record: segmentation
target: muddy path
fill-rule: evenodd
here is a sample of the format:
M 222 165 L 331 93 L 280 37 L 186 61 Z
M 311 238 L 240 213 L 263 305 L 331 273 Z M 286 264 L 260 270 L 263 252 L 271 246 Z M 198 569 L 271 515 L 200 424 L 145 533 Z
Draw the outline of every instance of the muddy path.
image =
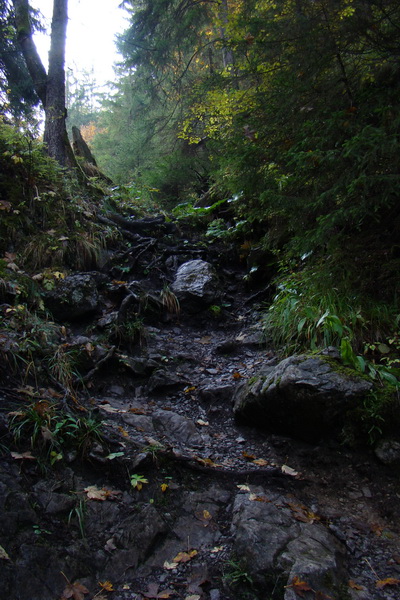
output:
M 0 542 L 5 556 L 0 556 L 0 598 L 18 600 L 54 600 L 58 598 L 129 600 L 176 597 L 185 600 L 229 600 L 244 598 L 394 599 L 398 597 L 400 573 L 399 517 L 400 513 L 400 485 L 397 471 L 381 465 L 369 449 L 353 450 L 333 440 L 311 445 L 236 422 L 231 407 L 235 387 L 278 360 L 261 335 L 261 306 L 248 299 L 252 294 L 239 287 L 231 272 L 222 304 L 212 310 L 167 315 L 164 319 L 147 319 L 135 348 L 104 364 L 91 380 L 84 399 L 85 410 L 102 423 L 102 437 L 91 446 L 83 460 L 73 453 L 50 467 L 33 460 L 17 460 L 5 452 L 0 460 Z M 95 343 L 95 336 L 80 323 L 71 326 L 70 335 Z M 8 399 L 8 410 L 15 410 L 15 404 Z

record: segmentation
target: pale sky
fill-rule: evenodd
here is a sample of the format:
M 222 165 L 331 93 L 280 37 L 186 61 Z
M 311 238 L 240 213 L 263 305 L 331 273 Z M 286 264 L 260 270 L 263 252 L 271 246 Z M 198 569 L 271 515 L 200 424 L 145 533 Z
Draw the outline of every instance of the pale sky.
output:
M 69 20 L 67 30 L 66 61 L 66 68 L 70 68 L 74 71 L 94 69 L 94 77 L 100 86 L 114 78 L 113 64 L 120 59 L 114 44 L 115 34 L 123 32 L 127 26 L 127 12 L 118 7 L 122 0 L 69 0 L 68 5 Z M 48 35 L 35 34 L 34 38 L 37 48 L 46 67 L 48 59 L 48 52 L 50 44 L 50 32 L 53 2 L 52 0 L 31 0 L 31 6 L 39 9 L 46 18 L 46 26 L 48 26 Z

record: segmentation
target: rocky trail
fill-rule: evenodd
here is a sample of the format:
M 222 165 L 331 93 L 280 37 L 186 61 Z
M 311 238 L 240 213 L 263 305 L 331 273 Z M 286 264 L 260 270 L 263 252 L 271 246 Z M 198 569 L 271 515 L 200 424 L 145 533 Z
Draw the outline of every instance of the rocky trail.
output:
M 179 312 L 172 293 L 156 296 L 153 289 L 147 289 L 148 304 L 164 304 L 163 316 L 146 313 L 135 344 L 124 348 L 100 342 L 102 329 L 124 316 L 138 301 L 144 283 L 128 283 L 112 279 L 120 275 L 115 267 L 109 270 L 107 294 L 100 292 L 100 307 L 88 318 L 69 321 L 68 343 L 85 349 L 91 360 L 86 372 L 85 410 L 103 424 L 102 435 L 80 460 L 73 451 L 50 468 L 28 458 L 17 460 L 5 452 L 0 460 L 0 598 L 18 600 L 92 599 L 131 600 L 174 598 L 185 600 L 282 599 L 382 599 L 396 600 L 400 589 L 400 544 L 399 539 L 400 485 L 396 468 L 381 463 L 370 450 L 355 451 L 325 436 L 314 444 L 247 423 L 233 414 L 233 399 L 238 388 L 261 372 L 269 373 L 279 361 L 262 337 L 260 306 L 251 301 L 234 269 L 221 268 L 214 293 L 202 306 L 183 294 L 176 282 L 172 288 L 181 301 Z M 208 258 L 204 254 L 164 255 L 171 271 L 193 259 Z M 12 395 L 2 398 L 8 412 L 16 409 L 16 400 Z M 150 244 L 143 243 L 141 260 L 149 263 Z M 1 432 L 6 431 L 7 415 L 2 412 Z M 105 282 L 90 274 L 99 289 Z

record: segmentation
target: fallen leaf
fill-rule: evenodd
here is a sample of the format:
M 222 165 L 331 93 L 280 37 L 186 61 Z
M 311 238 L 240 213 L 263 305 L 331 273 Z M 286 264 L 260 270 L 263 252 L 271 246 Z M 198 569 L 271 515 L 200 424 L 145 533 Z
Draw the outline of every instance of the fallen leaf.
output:
M 200 600 L 201 596 L 197 594 L 193 594 L 193 595 L 186 596 L 185 599 L 186 600 Z
M 173 559 L 173 562 L 178 563 L 185 563 L 189 561 L 193 558 L 198 554 L 198 551 L 194 549 L 188 552 L 179 552 L 177 556 Z
M 176 569 L 178 567 L 178 563 L 174 562 L 171 562 L 165 561 L 163 565 L 164 569 L 171 570 Z
M 236 380 L 237 380 L 244 377 L 244 376 L 237 371 L 235 371 L 232 375 L 232 377 Z
M 169 485 L 166 483 L 162 483 L 161 486 L 160 486 L 163 493 L 166 492 L 167 488 L 168 490 Z
M 202 426 L 209 426 L 209 422 L 205 421 L 201 419 L 199 419 L 195 422 L 199 425 Z
M 296 594 L 302 597 L 304 597 L 304 592 L 311 591 L 312 591 L 312 589 L 305 581 L 301 581 L 299 577 L 295 576 L 293 579 L 291 584 L 287 586 L 284 587 L 287 588 L 293 588 Z
M 266 496 L 262 496 L 252 493 L 250 494 L 249 495 L 249 500 L 252 501 L 263 502 L 267 503 L 272 502 Z
M 188 393 L 187 394 L 191 392 L 196 390 L 196 386 L 189 386 L 184 389 L 184 393 Z
M 0 559 L 6 560 L 10 560 L 10 558 L 9 556 L 2 546 L 0 546 Z
M 126 412 L 126 411 L 118 409 L 114 407 L 107 403 L 100 405 L 100 408 L 108 413 L 122 413 Z
M 124 456 L 125 453 L 123 452 L 114 452 L 116 453 L 111 453 L 104 458 L 107 460 L 112 460 L 118 457 L 123 456 Z
M 320 520 L 320 517 L 308 509 L 306 506 L 298 504 L 291 502 L 287 502 L 288 505 L 292 512 L 295 519 L 302 522 L 308 523 L 312 523 Z
M 210 551 L 210 553 L 215 554 L 213 553 L 218 553 L 224 550 L 225 548 L 225 546 L 217 546 L 213 548 Z
M 382 589 L 387 586 L 394 586 L 400 584 L 400 579 L 392 578 L 394 577 L 390 577 L 385 579 L 376 581 L 375 584 L 378 589 Z
M 199 511 L 195 513 L 196 518 L 200 521 L 201 521 L 204 527 L 208 527 L 213 518 L 211 514 L 208 510 L 202 510 L 204 511 Z
M 374 523 L 372 524 L 371 525 L 371 531 L 376 534 L 379 538 L 382 534 L 383 528 L 384 527 L 378 524 Z
M 154 599 L 165 599 L 169 598 L 175 593 L 173 590 L 167 589 L 159 592 L 159 585 L 156 583 L 149 583 L 148 586 L 148 590 L 145 592 L 141 591 L 141 593 L 145 598 Z
M 194 457 L 196 461 L 205 466 L 212 467 L 219 467 L 223 465 L 219 464 L 218 464 L 212 461 L 212 459 L 208 458 L 203 459 L 199 457 L 196 456 Z
M 108 592 L 115 591 L 111 582 L 107 580 L 107 581 L 102 582 L 98 582 L 98 585 L 103 589 Z
M 295 477 L 299 477 L 299 473 L 292 468 L 286 465 L 282 465 L 281 469 L 282 473 Z
M 11 452 L 11 456 L 15 459 L 18 460 L 25 460 L 23 459 L 32 460 L 36 460 L 36 457 L 33 456 L 30 451 L 27 451 L 23 453 Z
M 261 458 L 259 459 L 257 459 L 253 460 L 253 464 L 255 464 L 259 466 L 265 466 L 269 464 L 270 463 L 266 460 Z
M 348 585 L 351 588 L 357 590 L 363 590 L 365 589 L 364 586 L 361 585 L 356 583 L 354 580 L 349 580 Z
M 256 456 L 247 452 L 248 451 L 243 451 L 242 454 L 243 458 L 247 459 L 245 460 L 249 460 L 253 461 L 256 460 Z
M 136 407 L 132 407 L 128 409 L 128 413 L 129 412 L 136 414 L 143 415 L 147 414 L 145 410 L 141 408 Z
M 104 546 L 104 548 L 105 550 L 110 552 L 116 550 L 117 548 L 114 542 L 114 538 L 110 538 L 106 543 Z
M 246 491 L 250 492 L 250 487 L 248 485 L 242 484 L 240 484 L 236 486 L 240 491 Z
M 44 440 L 47 441 L 52 441 L 54 436 L 50 429 L 46 426 L 42 426 L 41 429 L 41 434 Z
M 89 594 L 89 590 L 84 586 L 78 582 L 73 583 L 68 583 L 63 592 L 61 599 L 62 600 L 73 598 L 73 600 L 84 600 L 84 595 Z
M 89 486 L 83 490 L 87 493 L 88 499 L 102 501 L 109 499 L 111 500 L 122 493 L 121 491 L 111 490 L 105 488 L 101 488 L 101 489 L 96 486 Z
M 128 439 L 129 435 L 128 431 L 123 428 L 122 426 L 118 426 L 118 430 L 121 434 L 123 437 L 127 437 Z
M 202 345 L 210 344 L 212 339 L 211 336 L 203 336 L 199 341 L 199 343 L 204 344 Z

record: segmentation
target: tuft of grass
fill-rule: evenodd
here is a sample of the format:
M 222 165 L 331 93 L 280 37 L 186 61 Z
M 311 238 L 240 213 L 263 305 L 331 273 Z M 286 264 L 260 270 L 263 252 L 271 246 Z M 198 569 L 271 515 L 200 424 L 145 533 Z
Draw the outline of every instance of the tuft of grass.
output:
M 177 297 L 168 286 L 164 286 L 163 290 L 161 291 L 160 296 L 161 303 L 166 309 L 169 314 L 176 315 L 180 315 L 180 306 L 179 301 Z
M 91 417 L 78 417 L 72 414 L 67 414 L 58 408 L 55 403 L 39 398 L 33 398 L 27 406 L 12 414 L 9 424 L 9 429 L 17 446 L 22 446 L 29 442 L 31 448 L 37 451 L 39 455 L 52 465 L 63 458 L 65 451 L 74 450 L 83 457 L 95 441 L 102 442 L 102 426 L 101 422 Z
M 365 342 L 369 340 L 383 340 L 390 335 L 397 316 L 397 307 L 359 296 L 347 290 L 342 290 L 334 286 L 330 276 L 321 268 L 310 266 L 294 273 L 286 273 L 277 280 L 277 293 L 263 320 L 264 332 L 274 345 L 287 355 L 296 352 L 314 350 L 331 346 L 340 347 L 344 338 L 349 340 L 354 351 L 362 352 Z

